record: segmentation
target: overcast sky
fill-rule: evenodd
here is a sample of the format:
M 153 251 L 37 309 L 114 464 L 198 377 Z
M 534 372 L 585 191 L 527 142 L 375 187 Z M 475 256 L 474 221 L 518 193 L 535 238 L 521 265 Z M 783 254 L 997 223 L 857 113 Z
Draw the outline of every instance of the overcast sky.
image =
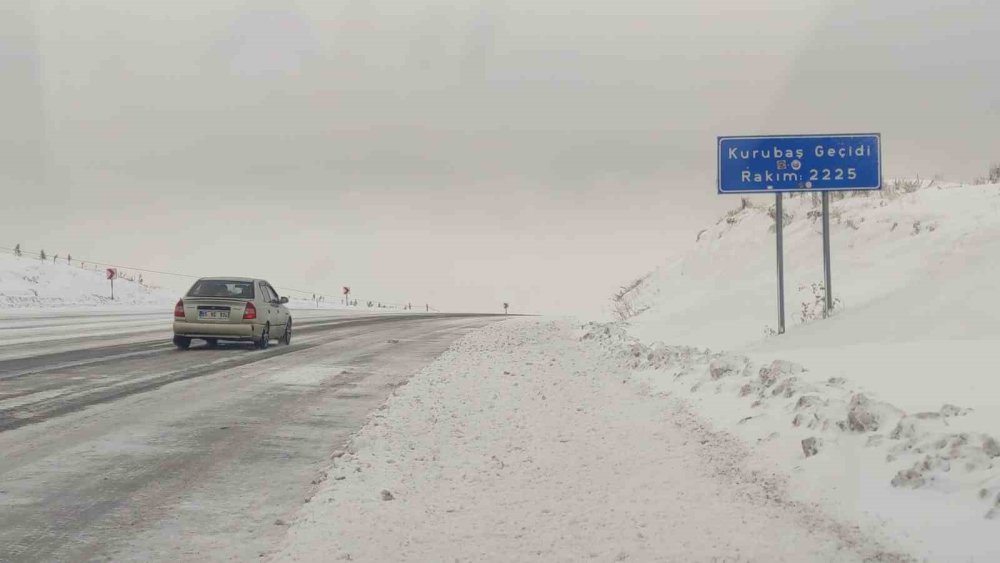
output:
M 517 312 L 594 312 L 614 289 L 691 243 L 697 231 L 738 202 L 715 194 L 715 136 L 769 133 L 882 132 L 885 174 L 971 180 L 1000 158 L 1000 1 L 861 0 L 638 1 L 229 0 L 160 2 L 129 0 L 4 0 L 0 6 L 0 243 L 195 275 L 237 274 L 267 277 L 276 285 L 333 293 L 350 284 L 358 297 L 421 303 L 449 310 L 497 310 L 504 300 Z M 187 280 L 158 279 L 185 287 Z

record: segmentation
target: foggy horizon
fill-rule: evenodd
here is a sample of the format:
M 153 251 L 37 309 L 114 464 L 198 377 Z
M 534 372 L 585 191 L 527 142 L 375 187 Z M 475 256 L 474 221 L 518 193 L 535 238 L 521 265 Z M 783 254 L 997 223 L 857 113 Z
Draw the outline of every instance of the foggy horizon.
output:
M 194 275 L 249 275 L 267 278 L 275 285 L 333 294 L 346 284 L 363 297 L 451 310 L 498 311 L 504 301 L 517 313 L 588 313 L 600 308 L 615 289 L 679 252 L 738 199 L 715 194 L 715 143 L 717 135 L 881 132 L 885 176 L 970 181 L 1000 159 L 1000 55 L 994 45 L 1000 5 L 984 1 L 955 2 L 944 11 L 928 0 L 867 3 L 840 1 L 692 2 L 548 3 L 484 1 L 468 6 L 429 1 L 411 3 L 238 1 L 137 6 L 123 0 L 14 0 L 0 10 L 0 66 L 4 72 L 3 134 L 0 138 L 0 246 L 21 245 L 60 254 Z M 190 281 L 150 276 L 156 283 L 182 291 Z

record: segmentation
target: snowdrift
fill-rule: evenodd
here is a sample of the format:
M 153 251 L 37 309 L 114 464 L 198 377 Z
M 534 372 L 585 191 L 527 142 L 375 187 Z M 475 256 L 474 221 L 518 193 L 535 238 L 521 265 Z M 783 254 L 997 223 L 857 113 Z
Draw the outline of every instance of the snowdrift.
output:
M 806 497 L 822 499 L 848 517 L 870 515 L 892 522 L 941 560 L 1000 555 L 1000 549 L 989 541 L 1000 511 L 1000 380 L 994 374 L 994 347 L 1000 336 L 1000 308 L 994 304 L 1000 273 L 1000 186 L 911 183 L 905 190 L 831 198 L 832 287 L 838 305 L 830 318 L 822 319 L 822 244 L 818 194 L 786 198 L 784 208 L 787 334 L 774 335 L 777 320 L 773 197 L 733 202 L 738 207 L 693 238 L 692 247 L 657 270 L 625 286 L 612 302 L 622 324 L 588 326 L 583 337 L 599 340 L 651 387 L 684 395 L 708 420 L 754 444 L 763 458 L 783 466 Z
M 171 308 L 177 297 L 175 292 L 145 285 L 122 278 L 115 280 L 113 302 L 110 297 L 110 282 L 106 279 L 104 270 L 83 269 L 78 264 L 70 265 L 63 261 L 41 261 L 37 257 L 0 255 L 0 309 L 68 307 L 107 305 L 138 307 L 150 306 Z

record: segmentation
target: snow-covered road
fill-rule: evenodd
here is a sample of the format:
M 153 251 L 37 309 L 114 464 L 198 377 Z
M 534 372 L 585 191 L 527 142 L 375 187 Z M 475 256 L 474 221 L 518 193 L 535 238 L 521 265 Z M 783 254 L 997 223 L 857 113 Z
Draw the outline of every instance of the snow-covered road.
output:
M 520 319 L 493 325 L 467 336 L 393 395 L 325 472 L 323 483 L 296 517 L 281 549 L 272 556 L 275 561 L 813 561 L 906 560 L 908 556 L 876 527 L 859 528 L 855 522 L 838 521 L 812 503 L 792 499 L 786 492 L 786 479 L 780 472 L 750 468 L 748 446 L 732 436 L 712 431 L 684 402 L 630 378 L 594 341 L 582 341 L 571 323 Z

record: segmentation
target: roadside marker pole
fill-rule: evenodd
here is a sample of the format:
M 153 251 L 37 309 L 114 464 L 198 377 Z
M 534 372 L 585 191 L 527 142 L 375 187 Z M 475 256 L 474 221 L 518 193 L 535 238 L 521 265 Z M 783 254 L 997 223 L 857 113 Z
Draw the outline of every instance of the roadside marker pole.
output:
M 785 313 L 783 271 L 783 218 L 782 193 L 778 192 L 776 194 L 776 230 L 777 273 L 778 291 L 778 311 L 779 317 L 778 334 L 785 334 Z
M 111 294 L 111 300 L 114 301 L 114 280 L 117 276 L 118 272 L 116 268 L 106 268 L 106 278 L 110 280 Z
M 824 280 L 825 292 L 824 317 L 828 317 L 833 309 L 833 305 L 831 281 L 830 237 L 829 212 L 829 192 L 825 191 L 822 194 L 822 209 L 823 243 Z

